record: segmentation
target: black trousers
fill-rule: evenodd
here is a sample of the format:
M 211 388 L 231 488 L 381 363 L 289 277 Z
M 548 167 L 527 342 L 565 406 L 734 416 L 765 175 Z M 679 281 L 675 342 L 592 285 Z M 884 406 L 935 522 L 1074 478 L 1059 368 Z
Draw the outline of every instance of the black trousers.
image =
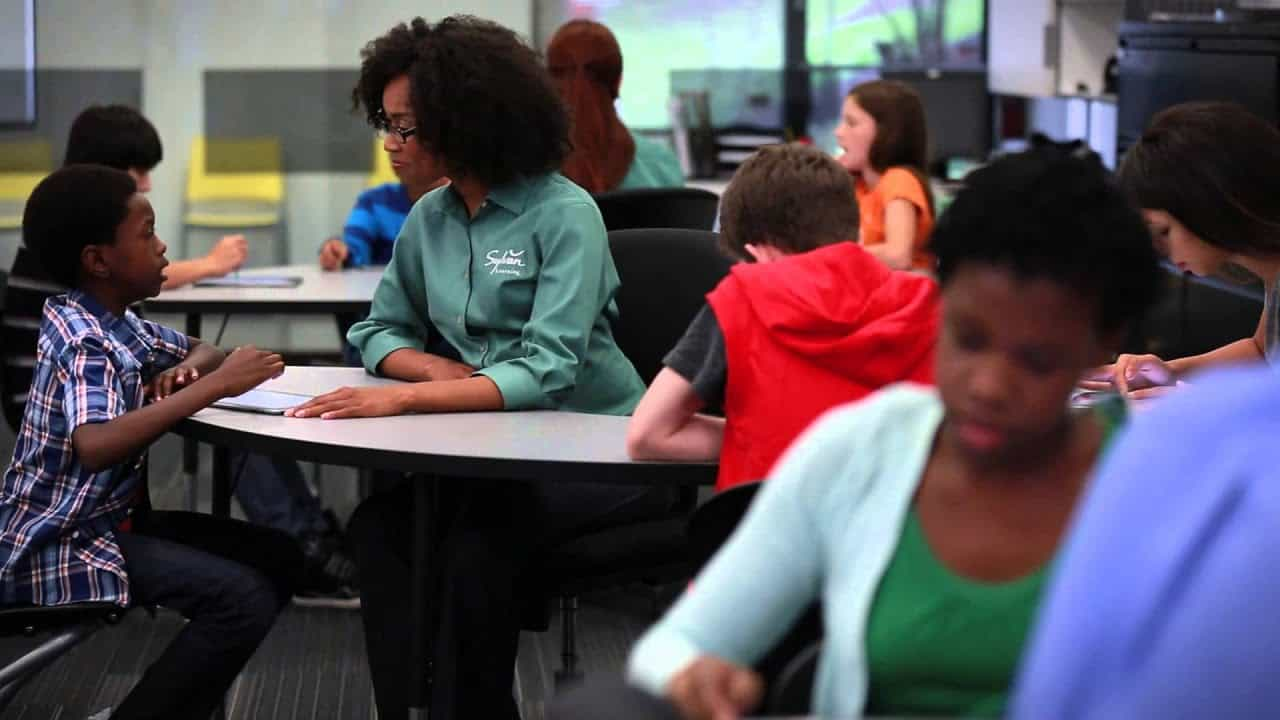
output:
M 279 531 L 197 513 L 148 511 L 135 516 L 133 532 L 116 534 L 124 558 L 133 605 L 159 605 L 179 612 L 189 620 L 112 715 L 112 719 L 208 720 L 238 674 L 270 630 L 280 610 L 290 601 L 303 560 L 295 540 Z
M 570 538 L 602 527 L 661 516 L 672 508 L 674 493 L 666 488 L 629 487 L 582 483 L 524 483 L 462 479 L 442 481 L 441 527 L 431 529 L 441 541 L 438 616 L 430 713 L 433 720 L 460 718 L 518 718 L 518 712 L 511 692 L 522 610 L 531 599 L 520 578 L 532 575 L 538 551 Z M 359 506 L 348 524 L 348 536 L 358 565 L 366 643 L 380 720 L 406 719 L 409 693 L 407 665 L 410 649 L 407 621 L 410 610 L 409 556 L 412 543 L 411 488 L 405 483 L 391 491 L 372 496 Z

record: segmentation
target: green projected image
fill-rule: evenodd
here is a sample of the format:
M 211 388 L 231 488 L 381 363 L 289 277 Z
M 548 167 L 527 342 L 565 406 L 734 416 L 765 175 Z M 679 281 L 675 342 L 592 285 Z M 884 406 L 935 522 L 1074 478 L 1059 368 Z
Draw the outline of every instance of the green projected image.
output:
M 623 51 L 624 67 L 618 109 L 626 125 L 639 129 L 669 128 L 668 102 L 681 91 L 708 92 L 713 125 L 776 128 L 783 126 L 783 83 L 786 4 L 800 0 L 575 0 L 535 0 L 539 37 L 547 40 L 561 24 L 572 18 L 589 18 L 607 25 L 615 34 Z M 812 68 L 875 70 L 882 67 L 913 68 L 978 69 L 982 64 L 985 0 L 806 0 L 805 57 Z
M 981 51 L 985 14 L 985 0 L 807 0 L 806 57 L 809 64 L 819 66 L 878 66 L 892 64 L 942 66 L 976 66 L 982 63 Z
M 620 114 L 629 126 L 639 128 L 669 127 L 668 100 L 672 94 L 671 79 L 673 71 L 730 69 L 735 70 L 781 70 L 783 66 L 783 8 L 780 0 L 704 0 L 696 4 L 682 0 L 629 0 L 625 2 L 584 1 L 568 3 L 568 17 L 587 17 L 607 25 L 618 39 L 624 57 L 624 70 L 618 106 Z M 728 92 L 732 88 L 708 88 Z

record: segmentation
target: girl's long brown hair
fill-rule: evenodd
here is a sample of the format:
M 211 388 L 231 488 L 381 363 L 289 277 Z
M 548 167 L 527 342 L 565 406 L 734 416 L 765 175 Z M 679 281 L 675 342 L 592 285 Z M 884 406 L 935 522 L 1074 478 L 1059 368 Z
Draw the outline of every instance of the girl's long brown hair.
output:
M 1119 184 L 1139 208 L 1166 211 L 1207 244 L 1244 256 L 1280 257 L 1280 130 L 1238 104 L 1223 102 L 1191 102 L 1170 107 L 1157 114 L 1139 141 L 1126 152 L 1117 174 Z
M 572 123 L 570 135 L 572 150 L 562 166 L 563 174 L 590 192 L 597 193 L 615 189 L 630 169 L 635 153 L 634 139 L 618 117 L 614 105 L 621 81 L 622 67 L 621 50 L 612 32 L 604 25 L 588 20 L 572 20 L 560 28 L 552 38 L 547 51 L 549 69 L 570 112 Z
M 855 86 L 848 95 L 876 122 L 876 134 L 869 151 L 868 162 L 876 172 L 883 173 L 892 167 L 901 167 L 909 170 L 917 177 L 924 189 L 930 206 L 930 213 L 934 212 L 934 200 L 927 173 L 928 157 L 928 133 L 924 108 L 919 94 L 907 84 L 890 80 L 875 80 Z

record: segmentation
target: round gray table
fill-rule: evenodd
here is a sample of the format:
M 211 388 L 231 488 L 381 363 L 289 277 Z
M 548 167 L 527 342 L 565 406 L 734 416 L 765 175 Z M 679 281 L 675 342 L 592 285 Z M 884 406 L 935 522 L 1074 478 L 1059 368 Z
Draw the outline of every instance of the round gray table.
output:
M 229 453 L 231 448 L 333 464 L 410 473 L 421 476 L 412 483 L 414 500 L 414 545 L 411 551 L 412 617 L 408 618 L 413 650 L 410 660 L 412 718 L 424 718 L 429 696 L 428 663 L 433 645 L 434 623 L 429 623 L 428 589 L 435 550 L 430 528 L 437 527 L 437 497 L 440 481 L 465 482 L 465 478 L 488 478 L 543 482 L 587 481 L 609 483 L 684 485 L 713 485 L 716 472 L 715 463 L 663 463 L 630 461 L 625 452 L 626 417 L 551 411 L 461 413 L 336 420 L 301 419 L 209 408 L 180 423 L 175 431 L 186 438 L 214 445 L 214 515 L 229 516 L 231 488 Z M 343 386 L 389 385 L 397 382 L 374 377 L 357 368 L 289 367 L 281 377 L 263 384 L 264 389 L 315 395 Z
M 245 314 L 367 314 L 376 288 L 383 274 L 384 265 L 338 271 L 323 271 L 316 263 L 308 264 L 258 268 L 241 271 L 241 276 L 296 276 L 303 280 L 298 286 L 290 288 L 238 287 L 198 287 L 194 285 L 163 291 L 156 297 L 145 301 L 143 305 L 145 311 L 160 313 L 179 313 L 185 316 L 185 333 L 191 337 L 202 337 L 202 313 Z M 198 450 L 194 440 L 188 440 L 183 447 L 183 471 L 193 478 L 198 470 Z M 189 501 L 194 505 L 194 493 Z

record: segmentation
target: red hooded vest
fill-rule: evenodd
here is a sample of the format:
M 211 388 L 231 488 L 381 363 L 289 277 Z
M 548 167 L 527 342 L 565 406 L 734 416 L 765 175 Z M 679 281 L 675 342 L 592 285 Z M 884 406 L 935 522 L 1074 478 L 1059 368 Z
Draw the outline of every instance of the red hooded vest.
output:
M 826 409 L 857 400 L 887 384 L 909 380 L 932 385 L 934 350 L 939 327 L 939 293 L 935 281 L 917 274 L 892 271 L 854 242 L 844 242 L 770 263 L 737 265 L 707 298 L 725 337 L 728 372 L 725 393 L 726 425 L 716 490 L 764 478 L 791 441 Z

